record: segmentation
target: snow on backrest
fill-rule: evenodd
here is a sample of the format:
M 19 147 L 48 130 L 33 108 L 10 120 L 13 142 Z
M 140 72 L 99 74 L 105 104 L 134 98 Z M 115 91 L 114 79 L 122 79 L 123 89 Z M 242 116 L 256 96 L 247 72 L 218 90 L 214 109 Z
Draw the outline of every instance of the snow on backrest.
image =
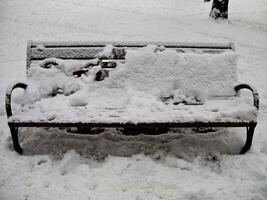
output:
M 205 54 L 191 54 L 180 56 L 180 60 L 177 64 L 178 68 L 177 67 L 178 73 L 176 73 L 181 83 L 181 87 L 187 90 L 192 89 L 205 92 L 211 96 L 222 95 L 228 95 L 235 94 L 234 87 L 237 83 L 237 55 L 233 53 L 223 53 L 219 54 L 213 54 L 209 55 Z M 181 75 L 179 76 L 179 72 Z
M 217 44 L 185 43 L 169 44 L 164 46 L 154 45 L 148 45 L 141 43 L 136 43 L 132 44 L 128 43 L 122 44 L 118 43 L 116 49 L 125 49 L 126 55 L 120 51 L 114 58 L 114 50 L 108 57 L 114 59 L 126 59 L 125 63 L 118 64 L 117 69 L 110 73 L 109 79 L 104 80 L 106 87 L 117 87 L 130 88 L 144 92 L 148 94 L 159 96 L 165 93 L 169 94 L 171 90 L 182 90 L 186 93 L 191 91 L 195 91 L 213 96 L 222 95 L 234 95 L 234 87 L 237 81 L 237 71 L 236 67 L 237 61 L 237 57 L 233 50 L 232 44 Z M 101 52 L 105 51 L 105 45 L 100 45 L 96 43 L 44 43 L 40 42 L 32 43 L 30 42 L 28 46 L 27 67 L 41 65 L 44 59 L 59 58 L 58 62 L 63 70 L 67 75 L 71 75 L 76 68 L 82 67 L 88 62 L 95 62 L 93 59 L 97 57 Z M 36 79 L 41 76 L 48 75 L 42 74 L 42 70 L 27 70 L 30 72 L 29 76 L 33 77 L 33 73 L 37 74 Z M 102 87 L 103 83 L 94 83 L 95 87 Z M 48 71 L 51 76 L 54 73 L 51 68 L 51 73 Z
M 234 53 L 228 52 L 216 54 L 208 54 L 188 53 L 182 54 L 172 50 L 155 51 L 157 47 L 152 45 L 138 50 L 131 50 L 127 52 L 125 65 L 124 63 L 119 66 L 120 70 L 116 70 L 110 75 L 109 79 L 114 84 L 122 83 L 134 89 L 157 96 L 165 92 L 180 89 L 187 93 L 191 91 L 195 91 L 206 94 L 210 96 L 225 95 L 230 95 L 234 94 L 234 87 L 237 81 L 237 70 L 236 66 L 237 62 L 237 55 Z
M 217 53 L 235 49 L 234 48 L 232 43 L 204 43 L 174 42 L 112 42 L 52 42 L 48 42 L 28 41 L 27 48 L 27 69 L 29 68 L 32 62 L 36 62 L 45 59 L 49 58 L 70 59 L 79 59 L 77 60 L 94 59 L 101 52 L 107 48 L 107 46 L 111 46 L 115 47 L 110 56 L 105 58 L 114 59 L 124 59 L 126 49 L 134 49 L 144 47 L 150 44 L 161 46 L 163 46 L 169 49 L 173 49 L 181 53 L 193 51 L 197 51 L 199 53 L 207 52 L 212 53 Z

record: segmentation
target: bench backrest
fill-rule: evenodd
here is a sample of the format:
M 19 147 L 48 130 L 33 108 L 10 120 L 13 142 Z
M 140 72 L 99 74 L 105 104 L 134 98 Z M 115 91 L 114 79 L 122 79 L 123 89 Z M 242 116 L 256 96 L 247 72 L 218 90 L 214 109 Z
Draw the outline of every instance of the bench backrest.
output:
M 126 55 L 127 49 L 136 49 L 144 47 L 149 44 L 153 44 L 166 47 L 164 49 L 172 49 L 182 54 L 185 53 L 196 53 L 200 55 L 206 54 L 215 55 L 220 55 L 221 53 L 234 51 L 234 45 L 231 43 L 173 43 L 151 42 L 44 42 L 28 41 L 27 52 L 27 69 L 30 68 L 31 64 L 47 58 L 73 59 L 78 60 L 90 60 L 99 57 L 99 53 L 103 51 L 106 45 L 112 44 L 114 47 L 112 53 L 109 57 L 105 57 L 99 58 L 110 62 L 116 60 L 124 60 Z M 217 88 L 216 84 L 219 86 L 225 84 L 226 86 L 233 85 L 237 81 L 235 75 L 229 75 L 229 73 L 237 72 L 235 64 L 229 62 L 220 66 L 215 63 L 214 68 L 208 67 L 207 70 L 211 70 L 213 73 L 219 70 L 221 74 L 218 74 L 213 77 L 208 73 L 203 76 L 204 70 L 198 69 L 204 66 L 198 66 L 199 62 L 192 62 L 195 66 L 197 70 L 192 70 L 193 74 L 200 70 L 201 74 L 194 74 L 199 77 L 194 81 L 191 72 L 183 74 L 182 70 L 179 75 L 182 81 L 186 83 L 186 89 L 193 87 L 193 88 L 198 87 L 198 83 L 201 78 L 204 82 L 203 83 L 213 90 Z M 112 68 L 117 65 L 102 65 L 103 68 Z M 217 82 L 213 87 L 212 83 L 205 80 L 209 78 L 215 82 Z M 226 80 L 231 83 L 223 84 L 226 78 L 231 80 Z M 214 61 L 218 63 L 218 60 Z M 190 86 L 191 82 L 193 86 Z

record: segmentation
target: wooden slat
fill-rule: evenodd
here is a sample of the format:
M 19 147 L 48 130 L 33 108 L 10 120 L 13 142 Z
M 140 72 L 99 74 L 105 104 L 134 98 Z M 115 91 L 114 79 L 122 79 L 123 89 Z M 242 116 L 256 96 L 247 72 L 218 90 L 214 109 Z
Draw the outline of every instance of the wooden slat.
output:
M 103 47 L 94 47 L 96 48 L 88 47 L 89 48 L 82 47 L 78 48 L 76 47 L 74 48 L 46 48 L 42 49 L 34 48 L 31 49 L 30 61 L 35 60 L 42 60 L 47 58 L 51 58 L 70 59 L 92 59 L 96 58 L 98 53 L 100 53 L 103 49 Z M 224 52 L 226 50 L 220 49 L 202 49 L 186 48 L 188 49 L 182 48 L 172 48 L 175 50 L 179 53 L 193 52 L 200 53 L 211 53 L 211 54 Z M 126 51 L 122 48 L 116 48 L 109 58 L 116 59 L 124 59 L 126 55 L 120 52 Z M 126 48 L 129 49 L 131 48 Z
M 102 48 L 97 47 L 95 48 L 86 48 L 82 47 L 80 48 L 46 48 L 42 49 L 34 48 L 31 49 L 31 60 L 39 60 L 49 58 L 72 59 L 92 59 L 96 58 L 96 55 L 104 49 Z
M 110 59 L 106 60 L 104 59 L 103 61 L 102 59 L 100 64 L 103 69 L 110 70 L 114 70 L 114 69 L 117 65 L 118 63 L 122 63 L 126 61 L 122 59 Z M 33 60 L 32 59 L 31 64 L 36 64 L 41 60 L 43 60 L 41 59 L 39 60 Z M 75 59 L 78 61 L 84 61 L 88 59 L 86 59 Z M 87 60 L 90 61 L 90 59 Z
M 140 123 L 136 124 L 132 123 L 101 123 L 83 123 L 81 122 L 75 123 L 47 122 L 9 122 L 9 126 L 10 125 L 18 127 L 117 127 L 138 128 L 158 128 L 167 127 L 174 128 L 199 127 L 246 127 L 250 125 L 255 125 L 258 123 L 254 122 L 198 122 L 176 123 L 172 123 L 168 122 L 164 123 Z
M 111 44 L 118 47 L 143 47 L 149 45 L 147 44 L 161 45 L 165 46 L 167 48 L 201 48 L 220 49 L 229 49 L 234 50 L 234 46 L 233 43 L 211 43 L 191 42 L 161 42 L 149 41 L 145 42 L 135 41 L 130 42 L 112 41 L 105 41 L 97 42 L 89 41 L 91 42 L 81 41 L 56 42 L 42 41 L 34 41 L 30 44 L 33 45 L 30 47 L 35 47 L 39 45 L 41 45 L 47 48 L 51 48 L 72 47 L 104 47 L 109 44 Z

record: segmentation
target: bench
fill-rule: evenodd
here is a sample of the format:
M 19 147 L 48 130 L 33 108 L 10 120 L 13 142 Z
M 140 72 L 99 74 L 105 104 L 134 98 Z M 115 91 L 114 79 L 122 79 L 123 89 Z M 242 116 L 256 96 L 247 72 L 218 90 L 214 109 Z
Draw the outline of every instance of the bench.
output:
M 142 133 L 157 133 L 164 129 L 175 128 L 230 127 L 246 127 L 247 133 L 245 144 L 240 153 L 245 154 L 251 147 L 254 130 L 257 124 L 257 114 L 259 107 L 259 100 L 257 90 L 248 84 L 238 84 L 237 75 L 236 60 L 233 43 L 199 43 L 121 42 L 42 42 L 28 41 L 27 50 L 27 61 L 26 66 L 27 82 L 16 82 L 6 89 L 6 111 L 14 148 L 19 154 L 23 153 L 18 137 L 18 127 L 75 127 L 82 131 L 97 127 L 111 127 L 124 129 L 125 133 L 143 131 Z M 13 113 L 11 106 L 12 91 L 17 88 L 23 88 L 25 92 L 20 108 Z M 253 103 L 244 100 L 239 92 L 242 88 L 252 91 Z

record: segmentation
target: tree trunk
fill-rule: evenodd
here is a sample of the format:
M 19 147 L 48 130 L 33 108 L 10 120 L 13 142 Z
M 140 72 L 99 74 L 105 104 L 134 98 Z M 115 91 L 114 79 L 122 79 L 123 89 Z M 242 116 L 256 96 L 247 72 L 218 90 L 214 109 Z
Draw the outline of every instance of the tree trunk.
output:
M 225 20 L 223 19 L 228 19 L 228 6 L 229 0 L 213 0 L 212 6 L 210 14 L 210 18 L 217 19 L 215 20 L 220 19 Z

